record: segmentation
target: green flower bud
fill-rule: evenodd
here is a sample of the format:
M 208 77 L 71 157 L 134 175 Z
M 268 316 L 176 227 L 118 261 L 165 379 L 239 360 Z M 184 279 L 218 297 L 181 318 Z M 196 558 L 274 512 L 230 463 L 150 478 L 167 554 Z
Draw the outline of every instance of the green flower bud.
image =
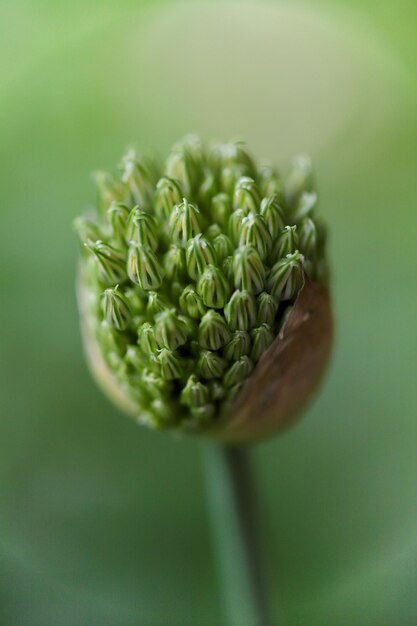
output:
M 222 144 L 215 147 L 213 151 L 213 156 L 219 161 L 221 168 L 230 167 L 234 167 L 244 172 L 246 176 L 254 176 L 256 171 L 255 165 L 251 157 L 245 148 L 244 144 L 241 142 L 237 142 L 233 143 Z
M 231 241 L 235 246 L 239 245 L 241 230 L 242 232 L 242 225 L 245 218 L 247 214 L 241 209 L 236 209 L 231 215 L 228 222 L 228 233 Z
M 273 168 L 267 165 L 266 165 L 259 168 L 258 173 L 259 184 L 261 193 L 264 196 L 276 196 L 281 202 L 283 198 L 283 190 L 284 188 L 283 183 L 277 171 Z
M 258 213 L 260 206 L 260 197 L 258 189 L 254 180 L 249 177 L 243 176 L 237 181 L 234 194 L 234 209 L 241 209 L 244 211 Z
M 216 191 L 216 183 L 214 175 L 210 170 L 205 170 L 203 180 L 199 188 L 198 193 L 199 200 L 205 204 L 210 203 L 213 195 Z
M 142 380 L 143 386 L 149 396 L 153 399 L 159 399 L 169 397 L 172 390 L 172 383 L 162 377 L 154 372 L 150 369 L 144 368 L 142 371 Z
M 161 225 L 163 223 L 169 220 L 175 205 L 179 205 L 181 203 L 183 196 L 183 191 L 177 181 L 166 176 L 164 176 L 157 183 L 154 201 L 154 205 L 155 213 Z
M 163 379 L 169 381 L 181 379 L 183 376 L 183 369 L 180 357 L 172 350 L 166 348 L 162 348 L 159 352 L 157 358 L 160 368 L 161 375 Z
M 103 353 L 105 355 L 112 353 L 117 354 L 120 358 L 123 357 L 126 351 L 127 343 L 123 334 L 119 332 L 110 324 L 104 319 L 99 325 L 97 331 L 97 338 Z
M 200 180 L 201 176 L 198 176 L 198 166 L 196 162 L 198 156 L 195 152 L 193 155 L 193 149 L 187 139 L 175 145 L 171 153 L 168 158 L 166 165 L 166 173 L 169 177 L 178 180 L 187 195 L 191 193 L 193 189 L 195 189 L 197 184 L 200 184 Z
M 254 296 L 250 292 L 243 290 L 244 291 L 236 290 L 228 303 L 225 307 L 225 316 L 229 326 L 232 331 L 237 330 L 247 330 L 253 327 L 256 322 L 256 304 Z
M 249 335 L 247 331 L 241 330 L 237 330 L 233 332 L 232 337 L 229 343 L 225 346 L 223 350 L 223 357 L 229 361 L 237 361 L 241 357 L 249 354 L 251 346 L 251 340 Z
M 162 282 L 163 272 L 162 268 L 154 251 L 147 246 L 131 242 L 128 253 L 127 270 L 128 275 L 131 281 L 138 285 L 145 290 L 154 290 L 159 288 Z
M 273 297 L 280 301 L 284 301 L 293 299 L 303 283 L 303 257 L 297 250 L 295 253 L 284 258 L 277 262 L 271 269 L 267 279 L 267 286 L 268 290 Z
M 225 259 L 227 257 L 232 255 L 234 249 L 230 240 L 225 234 L 222 233 L 213 239 L 213 246 L 217 258 L 219 263 L 222 263 Z
M 195 320 L 186 315 L 183 315 L 179 314 L 178 317 L 182 324 L 184 324 L 187 330 L 187 336 L 190 337 L 197 337 L 198 331 L 198 325 Z
M 314 258 L 316 254 L 317 246 L 317 231 L 316 226 L 312 219 L 307 217 L 302 222 L 300 226 L 299 246 L 300 250 L 304 255 L 305 257 Z
M 172 283 L 183 283 L 187 278 L 187 273 L 185 253 L 184 249 L 182 247 L 175 245 L 171 245 L 168 251 L 165 255 L 163 261 L 164 272 L 167 279 Z
M 297 226 L 286 226 L 283 230 L 278 236 L 274 243 L 273 248 L 271 252 L 270 259 L 271 264 L 288 255 L 293 254 L 298 247 L 298 241 Z
M 274 240 L 285 225 L 283 211 L 279 204 L 275 195 L 271 195 L 262 199 L 260 210 L 260 213 L 264 220 L 271 236 Z
M 223 399 L 225 395 L 225 391 L 222 382 L 214 379 L 209 382 L 208 385 L 210 396 L 213 402 L 217 402 L 223 400 Z
M 250 356 L 253 362 L 256 363 L 271 344 L 275 338 L 275 336 L 271 328 L 268 324 L 263 324 L 258 327 L 253 329 L 250 334 L 252 341 L 252 348 L 250 354 Z
M 313 190 L 313 170 L 311 161 L 309 157 L 305 155 L 300 155 L 293 160 L 292 168 L 285 182 L 285 194 L 287 202 L 290 207 L 294 207 L 303 192 L 309 192 Z
M 293 210 L 292 213 L 293 220 L 297 223 L 306 217 L 311 216 L 316 206 L 317 202 L 317 196 L 316 192 L 303 192 L 300 197 L 297 201 Z
M 194 419 L 195 420 L 200 423 L 208 422 L 215 416 L 216 412 L 216 408 L 214 404 L 205 404 L 207 405 L 196 407 L 191 408 L 191 414 Z
M 128 198 L 128 193 L 126 188 L 122 181 L 116 179 L 109 173 L 101 171 L 97 171 L 92 175 L 97 187 L 99 207 L 101 211 L 105 212 L 113 202 L 125 202 Z
M 225 258 L 222 264 L 222 270 L 227 279 L 229 283 L 233 285 L 234 283 L 234 260 L 233 256 L 230 256 Z
M 157 343 L 161 346 L 174 350 L 186 343 L 188 335 L 188 329 L 186 323 L 182 319 L 178 317 L 174 308 L 162 311 L 155 316 L 155 336 Z
M 125 273 L 124 269 L 125 265 L 125 259 L 123 253 L 115 248 L 99 240 L 95 242 L 90 240 L 85 243 L 86 249 L 94 256 L 98 264 L 99 274 L 99 278 L 103 283 L 108 284 L 122 283 L 125 279 Z
M 124 359 L 125 363 L 132 367 L 135 371 L 141 371 L 146 363 L 143 358 L 143 356 L 141 352 L 137 346 L 129 345 L 127 348 L 126 353 Z
M 171 405 L 167 402 L 161 398 L 157 398 L 152 401 L 150 406 L 152 414 L 157 418 L 154 422 L 154 428 L 160 428 L 164 423 L 168 424 L 172 423 L 173 413 Z
M 147 317 L 152 318 L 157 314 L 171 307 L 171 303 L 164 295 L 159 292 L 154 291 L 150 291 L 146 293 L 148 298 L 146 309 Z
M 239 248 L 235 253 L 233 262 L 234 280 L 234 286 L 238 289 L 246 290 L 254 294 L 259 293 L 263 289 L 265 278 L 265 267 L 260 257 L 258 251 L 252 246 L 248 245 Z
M 228 410 L 231 410 L 233 406 L 233 402 L 242 390 L 244 383 L 243 381 L 237 383 L 232 386 L 227 390 L 225 406 Z
M 200 211 L 195 205 L 191 204 L 184 198 L 182 203 L 175 206 L 171 214 L 169 224 L 172 239 L 177 244 L 185 246 L 190 239 L 200 233 L 201 233 L 200 218 Z
M 206 306 L 218 309 L 224 307 L 230 295 L 230 287 L 222 271 L 212 265 L 208 265 L 199 279 L 197 283 L 197 291 Z
M 183 291 L 180 296 L 179 301 L 180 308 L 183 313 L 193 319 L 199 319 L 206 313 L 206 308 L 201 297 L 197 293 L 191 285 L 188 285 Z
M 101 240 L 102 235 L 98 226 L 95 222 L 91 220 L 81 216 L 74 219 L 74 228 L 78 235 L 80 242 L 83 246 L 89 240 L 94 241 Z
M 217 265 L 216 255 L 213 246 L 200 234 L 199 234 L 188 242 L 186 253 L 187 270 L 189 275 L 193 280 L 197 280 L 199 276 L 204 270 L 207 265 Z
M 186 404 L 192 407 L 201 407 L 209 403 L 210 397 L 210 393 L 208 387 L 204 383 L 200 382 L 195 375 L 191 375 L 188 379 L 186 385 L 183 390 L 180 398 L 182 403 Z
M 232 212 L 232 208 L 229 196 L 225 193 L 219 193 L 212 198 L 211 203 L 211 216 L 214 222 L 219 224 L 225 228 L 228 223 L 229 218 Z
M 134 315 L 140 315 L 144 314 L 145 310 L 145 304 L 144 297 L 146 297 L 146 292 L 144 292 L 139 288 L 135 285 L 124 289 L 124 294 Z
M 278 309 L 278 305 L 275 299 L 271 295 L 266 292 L 263 292 L 257 296 L 257 313 L 256 324 L 260 326 L 265 323 L 272 327 L 274 325 Z
M 198 330 L 198 340 L 201 347 L 211 350 L 217 350 L 224 346 L 230 339 L 230 331 L 224 318 L 218 313 L 213 310 L 209 310 L 202 318 Z
M 157 178 L 155 168 L 150 160 L 139 156 L 134 150 L 130 150 L 125 156 L 122 161 L 123 174 L 122 175 L 122 180 L 130 190 L 133 199 L 136 204 L 147 207 L 151 203 L 153 195 L 153 191 Z
M 239 242 L 240 246 L 251 245 L 258 251 L 260 257 L 263 261 L 267 258 L 272 246 L 272 239 L 267 226 L 262 216 L 256 214 L 250 213 L 242 222 Z
M 155 332 L 153 326 L 149 323 L 146 322 L 139 327 L 138 332 L 138 343 L 140 347 L 145 354 L 155 354 L 158 348 L 158 344 L 155 337 Z
M 129 323 L 132 317 L 132 313 L 128 301 L 124 295 L 120 290 L 118 285 L 114 288 L 109 288 L 104 291 L 102 298 L 102 308 L 104 317 L 109 324 L 118 330 L 124 330 Z
M 230 388 L 236 384 L 242 382 L 253 372 L 254 366 L 251 360 L 248 356 L 243 356 L 239 359 L 229 368 L 224 377 L 224 384 L 226 388 Z
M 118 244 L 123 246 L 126 242 L 126 226 L 130 210 L 126 204 L 113 202 L 110 206 L 107 211 L 108 219 L 110 223 L 112 231 L 113 237 Z
M 216 237 L 220 235 L 221 235 L 222 231 L 218 223 L 213 223 L 206 229 L 205 234 L 206 238 L 211 242 L 213 242 Z
M 83 244 L 77 289 L 86 351 L 92 370 L 105 391 L 140 423 L 156 429 L 170 428 L 190 432 L 206 432 L 232 443 L 252 440 L 285 425 L 314 388 L 328 354 L 331 322 L 325 281 L 328 275 L 325 250 L 325 229 L 315 215 L 316 199 L 309 159 L 299 159 L 283 187 L 279 174 L 270 166 L 258 167 L 240 142 L 207 148 L 193 135 L 176 144 L 165 162 L 157 165 L 131 151 L 124 159 L 120 175 L 98 174 L 96 178 L 100 198 L 91 219 L 80 218 L 74 223 Z
M 197 370 L 201 377 L 207 380 L 219 378 L 223 375 L 227 366 L 226 361 L 217 354 L 208 350 L 202 350 L 197 362 Z
M 127 241 L 147 246 L 155 251 L 158 246 L 158 241 L 157 224 L 153 216 L 145 212 L 138 207 L 134 207 L 130 213 L 127 224 L 127 232 L 126 237 Z

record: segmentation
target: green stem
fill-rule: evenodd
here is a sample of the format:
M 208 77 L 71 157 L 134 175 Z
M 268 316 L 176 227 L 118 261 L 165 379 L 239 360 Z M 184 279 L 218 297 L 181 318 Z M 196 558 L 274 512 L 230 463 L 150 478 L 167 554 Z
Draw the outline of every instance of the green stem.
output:
M 227 621 L 228 626 L 266 626 L 270 624 L 267 613 L 266 599 L 255 519 L 255 496 L 254 483 L 250 466 L 249 452 L 247 448 L 227 447 L 215 444 L 209 444 L 206 461 L 207 484 L 213 532 L 224 590 L 226 608 L 228 612 Z

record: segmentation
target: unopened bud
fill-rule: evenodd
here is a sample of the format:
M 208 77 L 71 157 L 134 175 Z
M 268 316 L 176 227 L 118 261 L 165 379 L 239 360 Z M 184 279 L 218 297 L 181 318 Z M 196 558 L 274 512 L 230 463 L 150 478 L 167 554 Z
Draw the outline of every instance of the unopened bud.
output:
M 265 221 L 272 239 L 274 239 L 284 227 L 285 224 L 284 219 L 284 214 L 282 209 L 278 202 L 276 195 L 270 195 L 262 199 L 260 210 L 260 213 Z
M 227 235 L 222 233 L 213 239 L 213 247 L 215 251 L 218 262 L 221 263 L 227 258 L 225 257 L 231 256 L 233 252 L 233 247 L 231 241 Z
M 293 299 L 303 283 L 303 257 L 297 250 L 295 253 L 282 259 L 275 264 L 270 271 L 267 281 L 267 288 L 271 295 L 279 301 L 284 301 Z
M 187 244 L 188 240 L 200 233 L 201 233 L 200 218 L 200 211 L 195 205 L 191 204 L 184 198 L 182 203 L 175 206 L 171 214 L 169 224 L 172 239 L 177 244 L 184 246 Z
M 201 347 L 211 350 L 217 350 L 224 346 L 230 339 L 230 331 L 224 318 L 218 313 L 213 310 L 209 310 L 202 318 L 198 330 L 198 340 Z
M 135 207 L 130 213 L 127 224 L 127 232 L 126 237 L 128 242 L 134 242 L 142 245 L 146 245 L 154 251 L 158 248 L 158 228 L 155 220 L 153 216 L 145 212 L 138 207 Z
M 315 224 L 312 219 L 307 217 L 302 222 L 300 226 L 299 245 L 300 251 L 307 257 L 311 259 L 315 257 L 317 249 L 317 230 Z
M 197 368 L 198 372 L 204 379 L 208 380 L 222 377 L 226 369 L 227 365 L 226 361 L 217 354 L 208 350 L 203 350 L 200 354 L 197 364 Z
M 160 366 L 160 371 L 162 378 L 168 381 L 181 379 L 183 375 L 183 370 L 180 357 L 176 353 L 175 351 L 166 348 L 162 348 L 158 353 L 157 360 Z
M 108 173 L 102 171 L 98 171 L 93 174 L 93 178 L 96 184 L 98 193 L 98 201 L 99 207 L 103 213 L 108 209 L 113 202 L 126 202 L 128 194 L 125 186 L 122 181 L 118 180 Z
M 155 336 L 154 327 L 149 323 L 143 323 L 138 330 L 138 342 L 140 347 L 145 354 L 152 354 L 157 352 L 158 346 Z
M 249 213 L 249 215 L 243 219 L 241 226 L 240 238 L 239 242 L 240 246 L 251 245 L 257 250 L 261 259 L 265 260 L 269 254 L 272 244 L 272 239 L 267 226 L 262 216 L 258 214 Z
M 155 317 L 155 336 L 157 343 L 161 346 L 174 350 L 181 346 L 186 342 L 188 335 L 188 331 L 186 323 L 182 319 L 177 316 L 175 309 L 172 308 L 158 313 Z
M 188 285 L 183 291 L 180 296 L 179 300 L 179 304 L 182 312 L 190 317 L 194 319 L 199 319 L 203 316 L 206 311 L 206 307 L 205 307 L 202 299 L 191 285 Z
M 248 332 L 241 330 L 237 330 L 233 332 L 230 342 L 224 347 L 223 352 L 223 356 L 229 361 L 234 361 L 238 360 L 241 356 L 248 355 L 250 351 L 251 345 L 251 341 Z
M 254 366 L 251 360 L 248 356 L 243 356 L 239 359 L 229 368 L 224 377 L 224 384 L 227 389 L 238 383 L 242 382 L 250 375 L 253 370 Z
M 278 309 L 278 305 L 276 301 L 268 292 L 263 292 L 257 296 L 257 313 L 256 324 L 260 326 L 265 323 L 269 325 L 273 327 Z
M 271 264 L 275 263 L 275 262 L 289 254 L 293 254 L 298 247 L 298 237 L 297 228 L 294 224 L 294 226 L 286 226 L 281 232 L 274 243 L 270 256 L 269 260 Z
M 188 379 L 186 385 L 183 390 L 180 397 L 182 403 L 186 404 L 190 406 L 199 407 L 203 406 L 209 403 L 210 397 L 210 393 L 208 387 L 198 379 L 195 375 L 191 375 Z
M 111 246 L 99 240 L 95 242 L 89 240 L 85 244 L 85 246 L 88 250 L 96 259 L 98 264 L 100 280 L 106 284 L 114 284 L 123 282 L 125 278 L 125 258 L 122 252 Z
M 234 194 L 234 209 L 241 209 L 244 211 L 258 213 L 260 206 L 260 194 L 255 182 L 252 178 L 244 176 L 237 181 Z
M 118 330 L 124 330 L 130 322 L 132 315 L 128 301 L 120 289 L 118 285 L 114 288 L 110 288 L 105 290 L 102 297 L 102 308 L 104 317 L 108 323 Z
M 290 207 L 294 207 L 301 194 L 306 191 L 309 192 L 313 190 L 313 170 L 311 161 L 309 157 L 305 155 L 300 155 L 293 160 L 292 168 L 285 182 L 285 194 L 287 202 Z
M 277 171 L 273 168 L 267 165 L 266 165 L 259 168 L 258 172 L 260 191 L 263 196 L 268 196 L 275 195 L 282 202 L 283 196 L 283 183 Z
M 263 324 L 258 327 L 253 329 L 250 334 L 252 341 L 252 348 L 250 354 L 252 361 L 256 363 L 274 340 L 275 336 L 271 328 L 268 324 Z
M 166 277 L 170 283 L 183 283 L 187 278 L 187 273 L 185 252 L 183 247 L 176 245 L 171 245 L 168 251 L 165 255 L 163 261 L 164 272 Z
M 228 233 L 231 241 L 235 246 L 239 245 L 241 230 L 242 232 L 242 225 L 245 218 L 247 214 L 241 209 L 236 209 L 231 215 L 228 221 Z
M 225 308 L 225 316 L 229 326 L 232 331 L 237 330 L 248 330 L 254 326 L 256 322 L 256 304 L 254 296 L 250 292 L 243 290 L 244 291 L 236 290 Z
M 263 289 L 265 278 L 265 267 L 261 259 L 257 250 L 252 246 L 247 245 L 240 248 L 235 253 L 233 262 L 234 278 L 234 284 L 237 289 L 245 290 L 255 294 L 259 293 Z
M 166 296 L 156 291 L 147 291 L 148 300 L 146 309 L 147 317 L 152 318 L 157 314 L 165 310 L 170 308 L 172 305 Z
M 157 178 L 155 168 L 149 159 L 139 156 L 134 150 L 130 150 L 125 156 L 122 161 L 123 172 L 122 179 L 129 189 L 131 193 L 135 203 L 145 207 L 149 206 L 153 196 L 153 191 Z
M 197 285 L 197 291 L 206 306 L 214 308 L 223 308 L 228 300 L 230 293 L 230 286 L 222 271 L 212 265 L 208 265 L 199 279 Z
M 127 269 L 128 275 L 131 281 L 137 284 L 144 290 L 152 290 L 156 289 L 161 285 L 163 274 L 162 268 L 154 251 L 147 246 L 131 242 L 128 254 Z
M 231 203 L 228 194 L 224 193 L 221 193 L 214 196 L 211 201 L 211 215 L 213 220 L 217 223 L 224 227 L 226 227 L 227 224 L 232 211 Z
M 155 213 L 161 224 L 169 220 L 175 205 L 179 205 L 181 203 L 183 196 L 183 191 L 177 181 L 171 178 L 165 176 L 158 181 L 156 188 L 154 203 Z
M 214 249 L 207 239 L 200 234 L 199 234 L 188 242 L 186 253 L 187 270 L 189 275 L 193 280 L 197 280 L 199 276 L 204 270 L 207 265 L 217 265 L 217 261 Z
M 94 241 L 101 240 L 102 236 L 98 225 L 93 221 L 82 216 L 79 216 L 74 221 L 74 228 L 78 235 L 81 244 L 85 244 L 89 240 Z
M 126 226 L 130 210 L 126 204 L 113 202 L 107 211 L 108 218 L 111 226 L 113 236 L 115 240 L 120 245 L 125 245 L 127 239 L 126 234 Z

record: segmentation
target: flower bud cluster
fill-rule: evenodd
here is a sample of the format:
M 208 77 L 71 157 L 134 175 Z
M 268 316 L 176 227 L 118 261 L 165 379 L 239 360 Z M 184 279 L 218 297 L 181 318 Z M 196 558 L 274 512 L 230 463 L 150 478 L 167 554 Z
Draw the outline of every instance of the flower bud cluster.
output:
M 81 279 L 88 303 L 83 309 L 101 356 L 123 394 L 127 394 L 140 422 L 155 428 L 203 429 L 214 423 L 228 408 L 262 356 L 277 336 L 287 310 L 294 302 L 306 277 L 319 281 L 326 279 L 325 230 L 315 215 L 316 200 L 310 162 L 306 156 L 296 160 L 286 182 L 269 165 L 258 166 L 241 143 L 221 144 L 208 149 L 195 136 L 186 138 L 174 147 L 163 167 L 130 151 L 123 160 L 119 176 L 97 173 L 98 209 L 95 219 L 77 218 L 76 226 L 82 244 Z

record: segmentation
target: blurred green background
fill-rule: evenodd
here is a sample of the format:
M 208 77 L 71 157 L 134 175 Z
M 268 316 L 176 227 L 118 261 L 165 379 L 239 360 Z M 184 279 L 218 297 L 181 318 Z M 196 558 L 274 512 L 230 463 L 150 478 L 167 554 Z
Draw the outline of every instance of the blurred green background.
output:
M 107 402 L 89 376 L 82 356 L 74 291 L 77 243 L 70 223 L 95 197 L 89 173 L 98 168 L 113 168 L 128 145 L 162 153 L 187 131 L 199 131 L 206 139 L 245 137 L 255 154 L 285 165 L 293 155 L 306 150 L 315 160 L 321 196 L 321 210 L 330 224 L 337 337 L 332 365 L 324 387 L 302 422 L 282 437 L 257 446 L 254 452 L 263 512 L 263 538 L 267 548 L 270 593 L 275 619 L 281 614 L 287 626 L 409 626 L 416 623 L 417 607 L 417 444 L 416 205 L 416 2 L 408 1 L 321 0 L 308 3 L 248 2 L 63 2 L 20 0 L 0 6 L 0 108 L 1 272 L 0 569 L 0 624 L 6 626 L 218 626 L 223 626 L 222 603 L 210 541 L 201 458 L 205 442 L 151 433 L 129 421 Z

